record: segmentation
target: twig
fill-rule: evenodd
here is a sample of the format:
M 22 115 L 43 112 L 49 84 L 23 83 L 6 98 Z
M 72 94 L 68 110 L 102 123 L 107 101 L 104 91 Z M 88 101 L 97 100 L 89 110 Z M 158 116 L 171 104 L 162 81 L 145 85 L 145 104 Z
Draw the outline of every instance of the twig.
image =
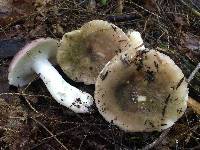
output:
M 124 14 L 120 15 L 109 15 L 106 17 L 106 21 L 107 20 L 111 22 L 123 22 L 135 20 L 139 19 L 142 17 L 135 15 L 137 14 Z
M 47 129 L 45 125 L 44 125 L 39 121 L 32 117 L 29 117 L 36 122 L 38 124 L 44 128 L 55 140 L 66 150 L 68 150 L 66 146 L 59 140 L 57 139 L 56 135 L 55 135 L 48 129 Z
M 190 97 L 189 98 L 187 102 L 188 106 L 190 106 L 193 110 L 199 114 L 200 114 L 200 103 L 199 102 L 195 100 Z M 192 79 L 193 79 L 195 75 L 198 71 L 200 68 L 200 63 L 198 63 L 198 64 L 195 69 L 194 69 L 190 75 L 187 80 L 188 83 L 190 83 Z
M 0 93 L 0 96 L 7 95 L 15 96 L 15 95 L 19 96 L 23 96 L 34 97 L 45 97 L 51 99 L 50 97 L 43 95 L 31 95 L 23 93 Z M 39 113 L 32 105 L 29 100 L 28 101 L 25 97 L 25 100 L 29 106 L 34 112 Z
M 1 29 L 0 33 L 3 32 L 5 36 L 6 38 L 7 36 L 7 35 L 5 31 L 2 26 L 1 24 L 0 26 L 0 31 Z
M 88 10 L 93 11 L 95 12 L 96 10 L 96 1 L 94 0 L 89 0 L 88 7 L 87 5 Z
M 123 6 L 124 0 L 117 0 L 117 5 L 116 12 L 120 14 L 122 14 L 123 8 Z
M 10 95 L 15 96 L 13 95 L 22 96 L 35 97 L 42 97 L 50 99 L 53 99 L 51 97 L 44 95 L 34 95 L 22 93 L 0 93 L 0 96 L 6 95 Z
M 1 131 L 2 130 L 14 132 L 18 132 L 20 131 L 13 130 L 13 129 L 0 126 Z
M 29 100 L 26 99 L 28 98 L 24 98 L 27 103 L 32 110 L 37 113 L 39 113 L 32 105 Z
M 29 87 L 32 83 L 34 81 L 39 77 L 39 75 L 37 76 L 30 82 L 29 83 L 22 91 L 22 92 L 20 93 L 25 94 L 25 92 Z M 39 113 L 32 105 L 28 99 L 26 97 L 25 100 L 29 106 L 34 112 Z
M 193 8 L 188 4 L 184 1 L 182 0 L 180 0 L 182 4 L 183 4 L 187 7 L 196 15 L 200 17 L 200 12 L 199 12 L 195 9 Z
M 148 22 L 151 16 L 152 15 L 148 16 L 148 17 L 145 21 L 144 27 L 142 33 L 144 33 L 145 34 Z
M 132 1 L 126 1 L 128 2 L 143 10 L 149 13 L 158 18 L 162 18 L 162 17 L 155 13 L 150 11 L 147 9 L 137 4 Z
M 69 124 L 76 125 L 89 126 L 94 126 L 107 127 L 107 125 L 102 123 L 103 124 L 98 123 L 100 124 L 96 123 L 91 123 L 85 122 L 87 123 L 83 122 L 85 123 L 75 122 L 69 122 L 67 121 L 63 122 L 57 121 L 58 123 L 63 124 Z
M 84 135 L 84 137 L 79 146 L 79 149 L 77 150 L 81 150 L 81 148 L 88 135 Z
M 161 135 L 160 135 L 158 139 L 157 139 L 152 143 L 148 145 L 141 149 L 144 150 L 148 150 L 152 149 L 160 144 L 168 134 L 169 133 L 171 128 L 167 128 L 169 129 L 164 130 Z
M 29 87 L 35 80 L 39 79 L 40 76 L 38 75 L 32 79 L 28 84 L 22 91 L 23 95 Z
M 55 137 L 59 136 L 68 132 L 72 130 L 80 127 L 80 125 L 79 124 L 78 126 L 71 128 L 65 131 L 60 132 L 52 136 L 47 137 L 42 139 L 42 140 L 39 141 L 41 142 L 36 145 L 30 148 L 30 149 L 34 149 L 41 145 L 47 141 Z
M 190 83 L 190 82 L 194 77 L 196 73 L 197 73 L 200 68 L 200 63 L 198 63 L 198 64 L 191 74 L 190 75 L 188 79 L 187 80 L 188 83 Z

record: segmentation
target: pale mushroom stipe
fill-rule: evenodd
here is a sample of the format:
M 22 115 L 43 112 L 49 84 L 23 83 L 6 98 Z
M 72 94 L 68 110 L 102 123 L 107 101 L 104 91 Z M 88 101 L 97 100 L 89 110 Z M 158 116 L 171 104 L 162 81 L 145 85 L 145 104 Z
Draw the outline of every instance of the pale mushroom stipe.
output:
M 100 113 L 108 122 L 112 122 L 123 130 L 133 132 L 149 132 L 157 130 L 158 131 L 171 127 L 183 114 L 187 107 L 188 93 L 187 82 L 180 68 L 167 56 L 154 50 L 150 50 L 141 48 L 143 50 L 136 50 L 133 46 L 130 49 L 116 56 L 110 61 L 105 66 L 98 77 L 95 86 L 95 103 Z M 140 39 L 141 37 L 135 38 Z
M 133 30 L 129 30 L 127 33 L 128 38 L 130 39 L 131 47 L 132 49 L 139 50 L 144 50 L 145 48 L 141 35 L 138 31 Z
M 55 62 L 55 59 L 58 47 L 58 41 L 50 38 L 42 38 L 35 40 L 28 44 L 20 51 L 16 55 L 13 59 L 9 67 L 9 72 L 8 76 L 9 84 L 12 85 L 21 87 L 29 83 L 37 73 L 43 81 L 53 98 L 59 103 L 65 106 L 73 111 L 77 113 L 84 113 L 89 112 L 91 107 L 93 103 L 93 98 L 90 94 L 83 92 L 67 83 L 53 66 L 50 62 L 51 61 Z

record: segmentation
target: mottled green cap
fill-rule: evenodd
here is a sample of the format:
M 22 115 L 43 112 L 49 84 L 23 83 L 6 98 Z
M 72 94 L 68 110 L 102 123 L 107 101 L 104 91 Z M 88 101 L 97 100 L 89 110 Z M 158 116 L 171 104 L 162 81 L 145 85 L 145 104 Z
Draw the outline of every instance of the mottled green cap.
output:
M 66 33 L 63 37 L 61 41 L 61 45 L 58 50 L 57 56 L 57 60 L 59 64 L 65 73 L 73 80 L 79 82 L 83 82 L 86 84 L 94 84 L 99 73 L 103 68 L 106 63 L 116 55 L 126 50 L 130 47 L 129 39 L 123 31 L 118 27 L 113 24 L 106 21 L 100 20 L 94 20 L 85 24 L 78 30 Z

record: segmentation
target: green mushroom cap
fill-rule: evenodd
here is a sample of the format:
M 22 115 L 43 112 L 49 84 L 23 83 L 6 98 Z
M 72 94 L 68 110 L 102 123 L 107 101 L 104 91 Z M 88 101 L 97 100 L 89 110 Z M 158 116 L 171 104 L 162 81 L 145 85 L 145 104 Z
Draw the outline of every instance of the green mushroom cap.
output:
M 124 130 L 134 132 L 150 132 L 155 130 L 160 131 L 173 125 L 183 114 L 187 107 L 188 93 L 187 83 L 181 69 L 167 56 L 155 50 L 143 50 L 135 51 L 130 49 L 115 57 L 109 62 L 106 65 L 99 75 L 95 87 L 95 102 L 100 113 L 108 122 L 112 122 Z
M 78 30 L 66 33 L 63 37 L 61 41 L 61 45 L 58 50 L 57 56 L 57 60 L 59 64 L 65 73 L 73 80 L 79 82 L 83 82 L 86 84 L 94 84 L 99 73 L 103 69 L 104 65 L 116 55 L 128 49 L 130 46 L 129 42 L 130 40 L 124 32 L 119 28 L 113 24 L 106 21 L 98 20 L 94 20 L 85 24 Z

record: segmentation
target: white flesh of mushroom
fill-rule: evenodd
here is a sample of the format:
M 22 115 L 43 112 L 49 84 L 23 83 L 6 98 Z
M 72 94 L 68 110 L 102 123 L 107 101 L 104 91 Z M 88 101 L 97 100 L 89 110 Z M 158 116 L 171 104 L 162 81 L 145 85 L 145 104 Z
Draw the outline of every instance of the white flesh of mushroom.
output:
M 38 60 L 33 63 L 33 68 L 36 73 L 39 74 L 41 79 L 42 79 L 46 86 L 48 90 L 51 94 L 55 100 L 61 104 L 69 108 L 75 112 L 78 113 L 82 113 L 90 111 L 88 109 L 92 104 L 93 100 L 92 96 L 87 93 L 81 91 L 75 87 L 67 83 L 58 72 L 51 64 L 48 60 Z
M 19 51 L 13 59 L 9 67 L 9 72 L 8 76 L 9 84 L 16 86 L 23 86 L 27 84 L 31 81 L 33 77 L 35 72 L 38 74 L 45 84 L 50 93 L 57 102 L 67 107 L 73 111 L 77 113 L 85 113 L 90 111 L 89 107 L 90 108 L 93 103 L 93 98 L 90 94 L 83 92 L 67 83 L 49 61 L 48 59 L 54 58 L 58 47 L 58 42 L 53 39 L 45 39 L 41 38 L 31 42 L 31 43 L 26 45 L 21 51 Z
M 140 33 L 138 31 L 130 30 L 129 30 L 127 34 L 128 38 L 129 37 L 132 47 L 133 48 L 137 50 L 144 50 L 145 48 L 144 43 L 143 45 L 143 40 Z

